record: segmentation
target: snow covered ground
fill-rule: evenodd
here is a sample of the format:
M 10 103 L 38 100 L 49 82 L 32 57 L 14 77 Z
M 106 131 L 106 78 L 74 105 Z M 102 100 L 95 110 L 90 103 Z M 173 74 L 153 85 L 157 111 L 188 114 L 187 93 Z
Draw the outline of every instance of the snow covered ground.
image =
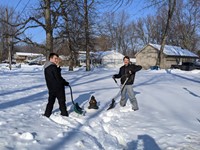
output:
M 43 117 L 48 95 L 42 68 L 41 66 L 28 66 L 22 65 L 22 68 L 10 71 L 5 68 L 0 69 L 0 149 L 3 150 L 55 150 L 59 149 L 64 150 L 161 150 L 200 150 L 200 124 L 197 120 L 200 116 L 200 71 L 196 70 L 188 72 L 177 70 L 161 70 L 155 71 L 147 70 L 143 70 L 137 73 L 134 88 L 140 109 L 139 111 L 133 112 L 128 101 L 126 108 L 122 108 L 117 105 L 116 108 L 109 111 L 105 111 L 110 103 L 112 98 L 118 93 L 119 89 L 110 76 L 118 72 L 118 69 L 95 69 L 89 73 L 80 68 L 73 72 L 68 72 L 66 67 L 63 70 L 63 75 L 70 83 L 74 92 L 74 98 L 87 112 L 85 116 L 77 115 L 73 110 L 70 99 L 69 88 L 66 87 L 67 106 L 70 111 L 70 118 L 65 118 L 60 116 L 57 102 L 54 107 L 54 113 L 50 119 Z M 93 94 L 100 105 L 98 110 L 88 110 L 88 101 Z

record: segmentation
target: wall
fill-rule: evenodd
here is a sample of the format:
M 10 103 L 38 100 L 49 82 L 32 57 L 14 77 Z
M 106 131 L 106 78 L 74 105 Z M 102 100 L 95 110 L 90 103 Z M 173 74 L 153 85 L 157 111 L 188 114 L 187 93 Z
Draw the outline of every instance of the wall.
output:
M 143 68 L 144 69 L 149 69 L 151 65 L 152 66 L 155 66 L 156 64 L 158 54 L 156 49 L 148 45 L 149 46 L 147 46 L 141 51 L 136 55 L 136 63 L 137 65 L 141 65 Z
M 171 65 L 181 65 L 183 61 L 184 62 L 193 62 L 196 60 L 193 58 L 187 58 L 173 57 L 165 57 L 165 69 L 167 69 L 171 68 Z

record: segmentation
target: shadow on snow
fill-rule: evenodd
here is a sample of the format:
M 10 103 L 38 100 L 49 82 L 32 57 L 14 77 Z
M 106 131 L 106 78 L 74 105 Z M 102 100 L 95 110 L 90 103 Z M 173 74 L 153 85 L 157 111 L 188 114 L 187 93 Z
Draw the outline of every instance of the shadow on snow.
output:
M 20 92 L 24 92 L 30 90 L 37 89 L 38 88 L 45 87 L 45 85 L 43 84 L 39 85 L 32 86 L 27 88 L 21 89 L 16 90 L 3 93 L 0 94 L 0 96 L 3 96 L 13 94 Z
M 200 80 L 198 79 L 193 79 L 176 74 L 170 72 L 172 71 L 166 70 L 166 72 L 172 75 L 183 79 L 197 83 L 200 83 Z
M 183 87 L 184 91 L 185 90 L 190 94 L 195 97 L 196 97 L 200 98 L 200 96 L 191 91 L 187 88 Z
M 21 98 L 11 101 L 6 102 L 4 103 L 0 103 L 0 109 L 6 109 L 12 107 L 13 107 L 24 104 L 33 102 L 38 101 L 40 101 L 42 96 L 46 95 L 47 93 L 46 89 L 45 91 L 39 92 L 35 94 L 31 95 Z
M 140 149 L 145 150 L 161 150 L 161 149 L 156 142 L 152 137 L 146 134 L 142 135 L 138 135 L 138 136 L 137 140 L 132 141 L 128 143 L 127 142 L 127 146 L 126 150 L 136 150 Z

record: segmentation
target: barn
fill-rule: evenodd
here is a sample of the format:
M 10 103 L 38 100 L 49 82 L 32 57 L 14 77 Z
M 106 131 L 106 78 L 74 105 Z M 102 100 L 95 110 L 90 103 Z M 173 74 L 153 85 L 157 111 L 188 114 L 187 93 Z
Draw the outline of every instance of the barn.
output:
M 172 65 L 182 64 L 182 62 L 191 62 L 195 61 L 198 57 L 197 55 L 190 51 L 177 46 L 165 45 L 164 50 L 164 67 L 165 69 L 169 69 L 171 66 Z M 137 65 L 141 65 L 144 69 L 148 69 L 152 66 L 155 66 L 157 61 L 158 55 L 161 45 L 148 43 L 150 44 L 147 45 L 137 53 L 136 54 L 136 63 Z

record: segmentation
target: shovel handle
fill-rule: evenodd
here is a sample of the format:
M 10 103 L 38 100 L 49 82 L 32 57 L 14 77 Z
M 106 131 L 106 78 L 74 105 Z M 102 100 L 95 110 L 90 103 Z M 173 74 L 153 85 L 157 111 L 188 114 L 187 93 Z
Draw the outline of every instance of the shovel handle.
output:
M 75 103 L 73 99 L 73 94 L 71 86 L 69 85 L 70 92 L 71 98 L 71 102 L 72 100 L 73 105 L 75 105 Z
M 116 84 L 117 82 L 117 81 L 113 76 L 113 80 L 115 81 Z

